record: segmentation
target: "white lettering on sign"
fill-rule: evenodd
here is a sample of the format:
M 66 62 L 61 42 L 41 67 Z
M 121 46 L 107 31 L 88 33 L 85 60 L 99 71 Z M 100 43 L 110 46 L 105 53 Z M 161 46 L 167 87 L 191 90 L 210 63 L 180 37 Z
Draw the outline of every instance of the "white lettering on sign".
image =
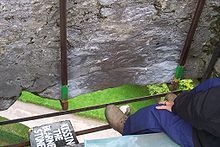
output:
M 56 147 L 56 145 L 63 146 L 68 145 L 66 146 L 70 146 L 75 145 L 75 139 L 72 133 L 73 133 L 71 129 L 72 129 L 72 127 L 70 121 L 66 121 L 66 122 L 51 124 L 44 125 L 42 126 L 36 127 L 31 131 L 30 135 L 31 145 L 37 147 Z M 33 142 L 32 140 L 33 138 Z
M 54 130 L 53 132 L 55 141 L 64 140 L 62 134 L 61 130 L 59 128 L 58 130 Z
M 42 128 L 44 132 L 43 131 L 45 139 L 47 147 L 56 147 L 56 144 L 55 146 L 53 135 L 51 130 L 51 126 L 49 125 L 47 126 L 43 126 Z
M 43 130 L 41 129 L 36 129 L 38 130 L 34 130 L 35 135 L 34 133 L 36 144 L 37 142 L 37 147 L 46 147 L 46 145 L 44 141 L 44 139 Z
M 68 146 L 69 145 L 74 145 L 75 143 L 74 144 L 74 139 L 72 135 L 71 131 L 68 125 L 69 124 L 63 123 L 61 125 L 61 131 L 65 140 Z

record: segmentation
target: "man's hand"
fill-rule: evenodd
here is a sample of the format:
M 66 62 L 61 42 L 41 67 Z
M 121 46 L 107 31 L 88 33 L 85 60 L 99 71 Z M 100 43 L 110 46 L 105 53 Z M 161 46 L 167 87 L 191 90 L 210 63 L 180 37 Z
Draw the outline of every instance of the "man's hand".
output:
M 161 110 L 167 110 L 171 112 L 172 112 L 172 107 L 174 104 L 174 102 L 170 101 L 163 101 L 158 103 L 163 105 L 159 106 L 156 106 L 156 109 Z

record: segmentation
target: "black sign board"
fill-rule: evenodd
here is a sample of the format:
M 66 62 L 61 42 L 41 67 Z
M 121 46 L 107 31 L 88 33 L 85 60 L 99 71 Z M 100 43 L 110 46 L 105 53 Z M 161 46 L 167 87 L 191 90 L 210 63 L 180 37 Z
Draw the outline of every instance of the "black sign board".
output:
M 69 146 L 73 146 L 76 144 L 78 144 L 78 140 L 77 139 L 73 128 L 70 121 L 68 120 L 65 121 L 57 122 L 56 123 L 48 124 L 40 126 L 34 127 L 29 133 L 29 135 L 31 147 L 58 147 Z

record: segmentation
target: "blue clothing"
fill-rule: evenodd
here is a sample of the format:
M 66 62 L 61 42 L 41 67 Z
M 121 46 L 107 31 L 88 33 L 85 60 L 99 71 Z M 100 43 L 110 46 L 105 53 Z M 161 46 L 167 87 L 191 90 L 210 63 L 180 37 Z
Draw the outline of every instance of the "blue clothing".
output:
M 154 107 L 158 106 L 156 104 L 141 109 L 127 119 L 125 123 L 123 135 L 127 135 L 144 134 L 149 133 L 164 132 L 172 139 L 178 144 L 185 147 L 193 147 L 195 142 L 194 141 L 192 132 L 192 125 L 184 120 L 174 113 L 170 112 L 166 110 L 158 110 Z M 189 92 L 186 93 L 187 98 L 184 95 L 176 97 L 175 104 L 176 108 L 179 103 L 177 101 L 177 106 L 176 104 L 176 100 L 181 100 L 181 104 L 186 104 L 182 102 L 184 99 L 184 102 L 188 102 L 193 99 L 197 101 L 196 97 L 199 93 L 208 91 L 212 88 L 219 87 L 220 85 L 220 78 L 212 78 L 203 82 Z M 181 112 L 188 112 L 187 105 L 186 106 L 179 108 Z M 201 100 L 201 96 L 199 94 L 199 100 Z M 202 138 L 208 138 L 206 137 L 208 136 L 204 137 Z M 212 100 L 210 96 L 210 100 Z M 198 101 L 198 105 L 200 104 Z M 191 114 L 191 110 L 189 113 Z M 186 115 L 182 116 L 179 114 L 182 117 Z M 212 137 L 211 142 L 213 139 Z M 185 99 L 188 98 L 190 99 Z
M 191 92 L 196 93 L 203 91 L 206 91 L 210 89 L 211 88 L 217 87 L 220 86 L 220 78 L 211 78 L 203 82 L 197 86 L 192 90 L 191 91 Z
M 182 119 L 178 116 L 173 113 L 166 110 L 157 110 L 155 107 L 158 105 L 156 104 L 149 106 L 141 109 L 134 114 L 128 117 L 128 118 L 125 123 L 123 135 L 131 135 L 144 134 L 151 133 L 164 132 L 172 139 L 178 144 L 185 147 L 193 147 L 192 132 L 192 126 L 187 122 Z

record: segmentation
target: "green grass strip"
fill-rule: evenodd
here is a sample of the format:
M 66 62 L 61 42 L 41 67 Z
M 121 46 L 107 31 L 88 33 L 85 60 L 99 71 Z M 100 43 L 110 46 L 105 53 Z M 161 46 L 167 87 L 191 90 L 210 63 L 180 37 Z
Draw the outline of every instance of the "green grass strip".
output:
M 150 94 L 147 87 L 146 86 L 128 85 L 124 85 L 119 87 L 102 90 L 86 94 L 81 95 L 71 99 L 69 99 L 69 109 L 74 109 L 89 106 L 107 103 L 129 99 L 150 95 Z M 56 100 L 50 99 L 42 98 L 31 93 L 24 91 L 19 99 L 20 100 L 24 102 L 37 104 L 38 105 L 45 106 L 52 109 L 61 110 L 60 102 Z M 99 110 L 95 110 L 79 113 L 78 114 L 82 116 L 98 119 L 103 120 L 105 120 L 104 115 L 104 110 L 102 109 L 97 109 Z M 155 100 L 148 100 L 150 101 L 138 102 L 130 104 L 129 104 L 134 112 L 142 107 L 155 103 Z
M 20 124 L 10 124 L 8 125 L 4 125 L 0 126 L 0 145 L 4 145 L 20 143 L 20 142 L 27 141 L 28 139 L 28 132 L 29 128 L 27 126 Z M 0 117 L 0 121 L 8 120 L 6 118 Z
M 169 90 L 166 84 L 154 84 L 152 85 L 143 86 L 133 85 L 124 85 L 119 87 L 111 88 L 81 95 L 71 99 L 69 99 L 69 109 L 74 109 L 79 108 L 96 105 L 113 102 L 129 99 L 146 96 L 152 95 L 156 94 L 169 92 Z M 24 102 L 31 103 L 32 103 L 50 108 L 58 110 L 61 110 L 60 102 L 56 100 L 52 99 L 43 98 L 26 91 L 24 91 L 19 99 L 20 100 Z M 96 110 L 88 111 L 79 113 L 77 114 L 82 116 L 87 117 L 93 118 L 101 120 L 105 120 L 104 113 L 104 109 L 98 109 Z M 141 108 L 152 104 L 157 102 L 154 100 L 148 100 L 146 101 L 138 102 L 127 104 L 131 107 L 132 111 L 132 112 L 136 112 L 137 110 Z M 179 89 L 183 90 L 183 89 L 187 90 L 193 88 L 193 84 L 192 80 L 181 80 L 179 86 L 180 84 Z

